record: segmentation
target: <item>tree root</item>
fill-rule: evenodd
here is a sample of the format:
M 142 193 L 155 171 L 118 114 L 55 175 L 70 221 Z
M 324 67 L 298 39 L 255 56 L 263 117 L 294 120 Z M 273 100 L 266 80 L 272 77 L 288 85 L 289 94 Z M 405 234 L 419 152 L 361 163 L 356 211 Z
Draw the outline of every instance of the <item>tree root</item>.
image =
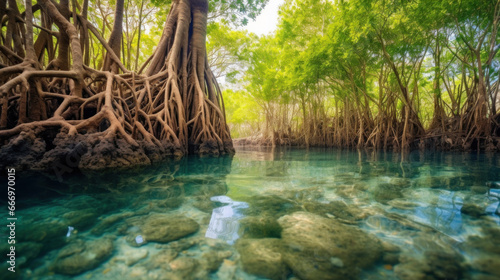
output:
M 82 16 L 73 11 L 73 16 L 78 19 L 76 25 L 70 23 L 68 14 L 62 4 L 57 7 L 49 0 L 39 0 L 42 17 L 49 16 L 52 20 L 42 20 L 42 30 L 51 30 L 54 22 L 68 41 L 66 50 L 59 45 L 59 57 L 47 62 L 39 60 L 45 50 L 52 58 L 55 47 L 47 47 L 51 34 L 41 43 L 45 48 L 33 47 L 33 38 L 25 40 L 26 55 L 22 52 L 14 53 L 9 45 L 0 45 L 0 59 L 4 67 L 0 68 L 0 155 L 3 159 L 0 165 L 28 169 L 50 170 L 61 173 L 70 170 L 111 168 L 150 164 L 168 157 L 180 157 L 188 153 L 204 155 L 234 154 L 229 130 L 226 124 L 224 108 L 220 89 L 208 66 L 205 47 L 206 23 L 208 5 L 207 0 L 175 0 L 166 21 L 163 36 L 153 56 L 149 59 L 146 74 L 136 74 L 125 69 L 118 56 L 92 25 Z M 78 38 L 78 34 L 94 34 L 107 51 L 115 66 L 113 72 L 94 70 L 87 65 L 88 49 L 80 47 L 88 44 L 89 36 Z M 71 67 L 65 65 L 62 51 L 68 51 L 73 59 Z M 23 19 L 21 23 L 14 21 L 15 25 L 24 24 L 32 31 L 32 18 Z M 26 13 L 30 18 L 33 13 Z

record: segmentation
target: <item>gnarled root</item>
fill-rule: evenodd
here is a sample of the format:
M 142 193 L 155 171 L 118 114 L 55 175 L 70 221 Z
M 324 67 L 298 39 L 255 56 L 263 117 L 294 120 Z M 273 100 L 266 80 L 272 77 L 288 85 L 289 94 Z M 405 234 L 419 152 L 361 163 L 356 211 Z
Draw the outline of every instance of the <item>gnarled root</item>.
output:
M 0 156 L 4 159 L 0 165 L 24 168 L 49 170 L 55 168 L 60 170 L 95 169 L 149 164 L 171 156 L 179 157 L 187 153 L 218 155 L 234 152 L 228 127 L 226 123 L 223 103 L 220 89 L 208 66 L 205 45 L 207 12 L 208 6 L 207 0 L 174 0 L 165 26 L 164 33 L 155 53 L 151 59 L 145 75 L 127 72 L 109 46 L 105 46 L 114 62 L 125 73 L 120 75 L 113 72 L 93 70 L 84 64 L 82 50 L 76 29 L 49 0 L 40 0 L 43 13 L 51 16 L 68 38 L 73 64 L 70 70 L 46 70 L 60 64 L 56 58 L 45 68 L 36 60 L 35 51 L 28 51 L 25 58 L 11 59 L 8 66 L 0 69 L 0 99 L 2 103 L 0 107 Z M 79 16 L 80 28 L 89 28 L 89 23 Z M 25 48 L 30 49 L 28 39 Z

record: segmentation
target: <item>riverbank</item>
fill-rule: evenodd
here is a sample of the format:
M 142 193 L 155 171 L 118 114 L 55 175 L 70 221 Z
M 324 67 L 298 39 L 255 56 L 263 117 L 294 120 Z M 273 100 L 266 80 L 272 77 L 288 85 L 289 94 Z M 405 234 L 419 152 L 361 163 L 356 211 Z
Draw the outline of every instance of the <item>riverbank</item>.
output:
M 291 147 L 317 147 L 340 148 L 352 149 L 353 148 L 362 148 L 400 151 L 413 150 L 450 151 L 470 152 L 475 151 L 494 152 L 495 153 L 500 151 L 500 137 L 495 135 L 475 139 L 468 141 L 463 137 L 458 137 L 451 135 L 444 135 L 430 134 L 420 137 L 416 137 L 411 141 L 406 149 L 401 146 L 401 142 L 394 138 L 388 138 L 378 144 L 373 142 L 366 142 L 360 143 L 356 141 L 336 141 L 332 139 L 318 138 L 310 138 L 307 144 L 303 135 L 295 135 L 274 133 L 272 136 L 267 136 L 260 135 L 233 139 L 234 146 L 244 146 L 255 147 L 259 146 L 270 147 L 276 146 Z
M 203 156 L 217 156 L 227 154 L 234 154 L 234 149 L 231 141 L 227 141 L 221 146 L 215 141 L 207 141 L 199 145 L 190 145 L 187 151 L 182 147 L 169 141 L 154 142 L 143 140 L 135 140 L 131 142 L 119 137 L 107 137 L 101 133 L 69 135 L 63 132 L 44 130 L 41 134 L 33 130 L 26 130 L 6 141 L 0 148 L 0 170 L 9 167 L 19 170 L 38 170 L 61 175 L 68 174 L 82 170 L 100 170 L 118 168 L 118 169 L 134 167 L 147 166 L 171 158 L 178 159 L 189 154 L 197 154 Z

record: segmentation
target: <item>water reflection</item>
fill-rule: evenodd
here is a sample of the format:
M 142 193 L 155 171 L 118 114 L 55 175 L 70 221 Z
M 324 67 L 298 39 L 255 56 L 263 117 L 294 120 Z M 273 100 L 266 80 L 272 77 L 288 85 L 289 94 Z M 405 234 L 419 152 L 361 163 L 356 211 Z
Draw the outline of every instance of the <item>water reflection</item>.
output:
M 208 228 L 204 237 L 223 240 L 232 245 L 239 237 L 238 230 L 239 232 L 239 220 L 244 217 L 240 210 L 250 207 L 247 203 L 243 202 L 234 201 L 230 198 L 226 196 L 216 196 L 209 199 L 212 201 L 222 203 L 227 205 L 213 209 L 212 214 Z

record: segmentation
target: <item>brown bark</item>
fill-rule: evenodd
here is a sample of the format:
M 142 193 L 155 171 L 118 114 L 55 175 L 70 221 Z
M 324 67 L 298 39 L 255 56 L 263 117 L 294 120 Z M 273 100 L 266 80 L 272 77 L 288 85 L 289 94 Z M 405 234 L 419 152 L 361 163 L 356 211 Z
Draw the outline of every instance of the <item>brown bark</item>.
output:
M 40 164 L 47 168 L 72 146 L 83 143 L 88 151 L 83 156 L 89 169 L 124 165 L 124 159 L 141 164 L 161 159 L 167 156 L 178 156 L 190 152 L 204 154 L 233 153 L 232 144 L 225 118 L 224 108 L 220 89 L 208 66 L 205 44 L 208 1 L 175 0 L 165 24 L 163 36 L 154 55 L 150 60 L 146 75 L 134 74 L 124 67 L 119 58 L 121 45 L 124 0 L 118 1 L 115 13 L 115 21 L 111 36 L 107 42 L 86 19 L 88 1 L 83 2 L 82 14 L 77 14 L 78 2 L 72 1 L 73 11 L 69 11 L 69 0 L 61 0 L 58 4 L 50 0 L 39 0 L 37 5 L 41 8 L 41 30 L 35 42 L 33 36 L 33 16 L 31 2 L 27 3 L 26 21 L 20 24 L 8 18 L 8 36 L 0 43 L 1 62 L 11 64 L 0 69 L 0 96 L 2 103 L 0 109 L 0 154 L 7 154 L 20 141 L 32 141 L 29 135 L 34 135 L 42 142 L 47 141 L 42 155 L 37 156 L 43 163 L 32 163 L 32 167 Z M 107 52 L 102 72 L 89 67 L 90 31 Z M 21 159 L 12 158 L 4 163 L 14 165 Z M 105 159 L 104 163 L 91 159 L 99 155 Z M 40 146 L 33 145 L 32 153 L 40 152 Z M 23 40 L 19 42 L 21 30 L 26 30 Z M 53 22 L 58 28 L 58 33 L 51 31 Z M 63 139 L 49 139 L 52 134 Z M 9 14 L 17 13 L 15 9 L 9 9 Z M 21 43 L 21 51 L 13 48 Z M 58 42 L 55 46 L 52 37 L 56 37 Z M 59 50 L 54 58 L 56 45 Z M 8 0 L 9 6 L 16 1 Z M 124 74 L 117 75 L 120 69 Z
M 108 43 L 109 46 L 116 56 L 116 57 L 120 58 L 121 54 L 121 50 L 123 27 L 124 1 L 125 0 L 117 0 L 116 6 L 114 23 L 113 28 Z M 103 67 L 102 71 L 110 71 L 114 73 L 118 73 L 118 66 L 114 62 L 111 57 L 108 50 L 105 58 Z

